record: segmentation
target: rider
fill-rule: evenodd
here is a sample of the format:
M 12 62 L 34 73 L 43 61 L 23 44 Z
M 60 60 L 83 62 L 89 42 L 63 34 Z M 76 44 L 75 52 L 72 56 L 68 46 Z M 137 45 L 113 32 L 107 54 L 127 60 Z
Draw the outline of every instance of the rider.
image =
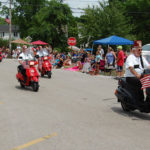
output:
M 28 60 L 32 60 L 33 58 L 31 54 L 27 52 L 27 46 L 25 45 L 23 45 L 22 50 L 22 54 L 21 52 L 18 58 L 18 60 L 20 64 L 18 67 L 19 71 L 21 72 L 24 77 L 25 81 L 26 79 L 26 69 L 24 67 L 24 61 Z
M 132 52 L 128 57 L 126 61 L 125 72 L 126 81 L 130 84 L 133 85 L 134 90 L 133 92 L 135 97 L 139 103 L 144 101 L 144 97 L 143 90 L 141 88 L 142 86 L 140 80 L 141 77 L 143 72 L 144 72 L 144 69 L 150 68 L 150 66 L 146 59 L 143 56 L 142 58 L 141 51 L 142 53 L 142 48 L 138 42 L 136 40 L 132 49 Z
M 38 50 L 37 54 L 39 57 L 48 56 L 48 50 L 47 52 L 46 48 L 42 48 L 42 46 L 39 46 L 39 52 Z
M 44 56 L 48 56 L 48 51 L 47 50 L 42 48 L 42 46 L 39 46 L 39 50 L 36 55 L 40 57 L 38 58 L 39 66 L 38 67 L 41 72 L 42 69 L 42 57 Z

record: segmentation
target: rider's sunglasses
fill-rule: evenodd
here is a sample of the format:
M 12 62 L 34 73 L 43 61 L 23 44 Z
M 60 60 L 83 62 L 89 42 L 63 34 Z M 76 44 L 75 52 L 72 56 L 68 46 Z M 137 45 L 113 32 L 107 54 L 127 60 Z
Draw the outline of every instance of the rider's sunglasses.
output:
M 139 52 L 143 50 L 142 49 L 138 49 Z

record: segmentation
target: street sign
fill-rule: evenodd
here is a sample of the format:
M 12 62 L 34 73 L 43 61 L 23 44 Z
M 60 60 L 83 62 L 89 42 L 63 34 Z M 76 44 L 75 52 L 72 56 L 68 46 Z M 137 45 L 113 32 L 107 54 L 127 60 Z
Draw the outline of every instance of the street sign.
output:
M 76 38 L 75 37 L 72 37 L 68 38 L 68 45 L 73 46 L 77 45 L 76 44 Z

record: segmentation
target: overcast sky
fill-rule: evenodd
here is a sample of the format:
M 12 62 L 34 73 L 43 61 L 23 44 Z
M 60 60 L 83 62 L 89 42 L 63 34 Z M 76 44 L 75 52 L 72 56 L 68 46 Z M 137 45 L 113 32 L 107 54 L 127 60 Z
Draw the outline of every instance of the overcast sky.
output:
M 88 6 L 88 5 L 92 7 L 94 4 L 94 6 L 98 5 L 98 3 L 99 1 L 103 1 L 104 0 L 64 0 L 64 3 L 67 3 L 72 9 L 73 15 L 78 17 L 84 13 L 81 12 L 84 12 L 80 9 L 87 8 Z M 0 2 L 9 2 L 9 0 L 0 0 Z
M 79 12 L 83 12 L 83 11 L 79 9 L 87 8 L 89 6 L 87 5 L 91 6 L 95 5 L 94 6 L 98 5 L 99 0 L 68 0 L 64 0 L 64 3 L 67 3 L 72 9 L 74 17 L 75 16 L 79 17 L 79 16 L 83 14 Z M 103 0 L 100 0 L 101 1 Z

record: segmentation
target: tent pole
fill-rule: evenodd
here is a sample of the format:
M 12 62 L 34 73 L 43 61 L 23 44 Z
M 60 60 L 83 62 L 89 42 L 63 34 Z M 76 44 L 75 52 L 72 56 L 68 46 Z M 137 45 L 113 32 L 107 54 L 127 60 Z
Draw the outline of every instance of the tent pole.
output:
M 94 44 L 92 44 L 92 48 L 91 55 L 93 52 L 93 48 Z

